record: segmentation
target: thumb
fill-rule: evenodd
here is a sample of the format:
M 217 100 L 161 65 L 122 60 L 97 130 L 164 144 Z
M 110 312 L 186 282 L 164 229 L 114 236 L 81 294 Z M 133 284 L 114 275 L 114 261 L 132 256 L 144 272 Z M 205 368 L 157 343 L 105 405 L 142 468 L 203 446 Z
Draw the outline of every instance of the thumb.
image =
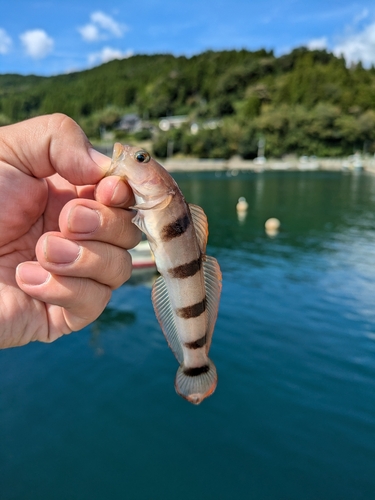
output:
M 32 118 L 16 124 L 0 128 L 0 161 L 17 168 L 27 174 L 39 178 L 48 177 L 56 172 L 73 184 L 78 185 L 96 184 L 107 173 L 111 159 L 94 150 L 83 131 L 75 121 L 65 115 L 59 113 Z

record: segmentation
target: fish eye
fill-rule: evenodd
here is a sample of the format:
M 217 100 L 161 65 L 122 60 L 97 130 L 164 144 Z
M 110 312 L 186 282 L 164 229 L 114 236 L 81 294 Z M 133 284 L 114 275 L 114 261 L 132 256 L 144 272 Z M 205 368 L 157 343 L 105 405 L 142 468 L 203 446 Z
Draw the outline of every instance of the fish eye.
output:
M 134 154 L 134 158 L 135 158 L 137 162 L 141 163 L 145 163 L 149 162 L 151 158 L 150 154 L 146 151 L 144 150 L 140 150 Z

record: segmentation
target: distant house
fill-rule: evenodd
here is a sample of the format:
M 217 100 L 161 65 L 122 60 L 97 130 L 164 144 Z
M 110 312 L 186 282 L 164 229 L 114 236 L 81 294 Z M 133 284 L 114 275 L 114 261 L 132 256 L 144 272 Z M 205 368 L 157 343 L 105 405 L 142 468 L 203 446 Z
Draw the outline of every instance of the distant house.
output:
M 131 114 L 127 114 L 122 117 L 119 123 L 116 128 L 117 130 L 121 130 L 126 132 L 133 133 L 142 130 L 143 126 L 142 121 L 138 115 L 133 113 Z
M 182 115 L 178 116 L 171 116 L 162 118 L 159 122 L 159 128 L 164 131 L 168 131 L 172 128 L 180 128 L 182 124 L 187 123 L 189 120 L 188 116 Z
M 212 120 L 205 121 L 202 125 L 203 128 L 206 129 L 213 130 L 221 126 L 222 122 L 220 119 L 210 119 Z
M 219 119 L 212 119 L 199 124 L 195 122 L 191 124 L 190 130 L 193 135 L 196 135 L 199 131 L 201 129 L 210 130 L 214 130 L 222 125 L 222 121 Z

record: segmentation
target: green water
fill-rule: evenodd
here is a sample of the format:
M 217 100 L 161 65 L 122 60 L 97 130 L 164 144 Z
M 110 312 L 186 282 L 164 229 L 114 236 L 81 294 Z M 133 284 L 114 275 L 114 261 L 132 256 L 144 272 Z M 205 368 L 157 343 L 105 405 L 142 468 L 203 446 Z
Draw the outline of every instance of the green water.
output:
M 0 500 L 7 500 L 202 499 L 351 500 L 375 499 L 375 176 L 314 172 L 268 172 L 260 174 L 242 173 L 232 178 L 222 174 L 180 175 L 176 177 L 188 201 L 201 205 L 209 217 L 210 231 L 208 252 L 218 258 L 223 272 L 223 290 L 221 306 L 211 350 L 220 377 L 216 393 L 196 408 L 176 395 L 172 386 L 177 366 L 156 322 L 150 299 L 150 276 L 134 276 L 131 282 L 115 292 L 107 310 L 93 326 L 50 345 L 37 344 L 0 352 Z M 264 221 L 271 216 L 281 219 L 281 232 L 272 239 L 264 233 Z M 238 196 L 246 196 L 249 206 L 246 219 L 239 222 L 235 208 Z

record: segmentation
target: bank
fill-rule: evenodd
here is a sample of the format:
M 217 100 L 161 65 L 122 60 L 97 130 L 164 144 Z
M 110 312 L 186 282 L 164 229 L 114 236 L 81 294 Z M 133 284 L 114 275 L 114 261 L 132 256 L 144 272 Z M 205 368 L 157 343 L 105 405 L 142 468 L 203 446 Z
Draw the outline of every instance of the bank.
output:
M 359 171 L 363 170 L 375 173 L 375 156 L 363 155 L 357 153 L 348 157 L 336 158 L 320 158 L 313 156 L 309 157 L 305 156 L 299 157 L 292 155 L 279 159 L 272 158 L 268 159 L 262 157 L 251 160 L 245 160 L 239 156 L 235 156 L 229 159 L 210 159 L 188 158 L 180 158 L 176 157 L 158 160 L 169 172 L 200 171 L 251 171 L 258 172 L 266 170 L 301 170 L 350 171 Z M 112 152 L 113 146 L 94 145 L 94 147 L 104 154 L 112 157 Z

